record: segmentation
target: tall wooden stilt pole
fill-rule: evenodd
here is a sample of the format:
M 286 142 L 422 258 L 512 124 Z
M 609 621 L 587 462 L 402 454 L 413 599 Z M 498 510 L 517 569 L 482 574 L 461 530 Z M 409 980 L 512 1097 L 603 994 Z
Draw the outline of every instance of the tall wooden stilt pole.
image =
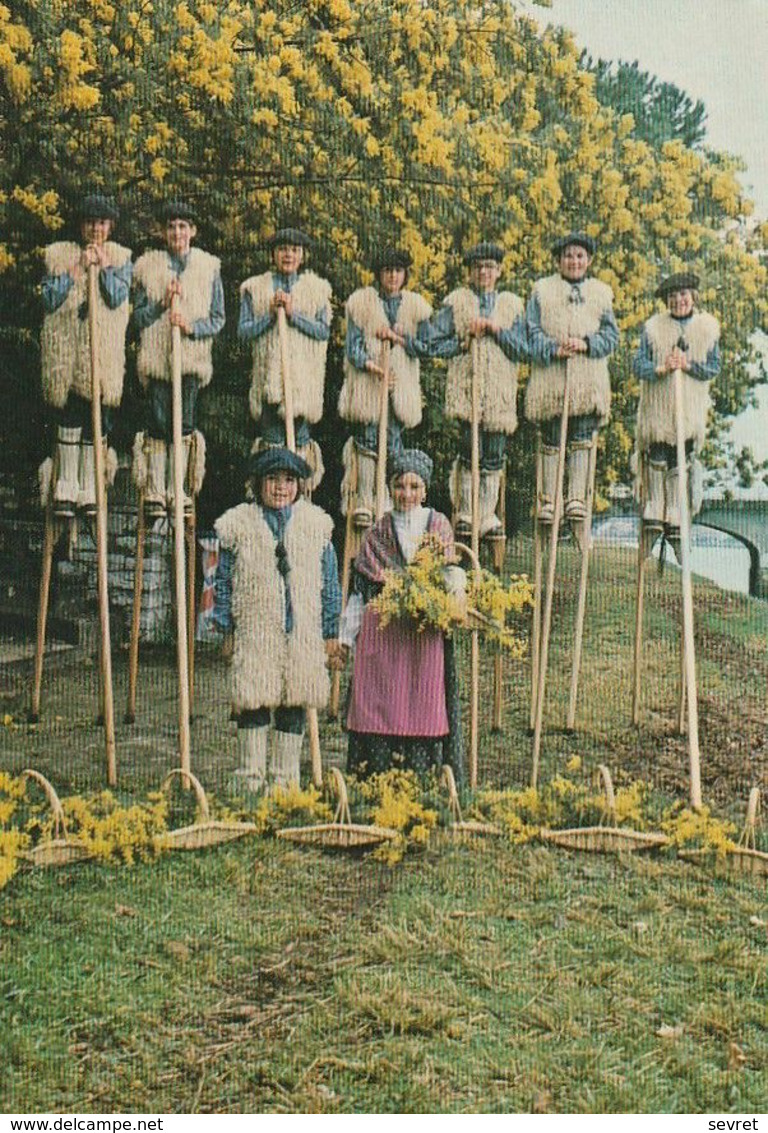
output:
M 181 329 L 177 326 L 172 326 L 172 410 L 174 455 L 173 464 L 174 504 L 173 520 L 174 526 L 174 569 L 176 613 L 178 685 L 178 717 L 180 765 L 183 772 L 189 772 L 191 768 L 190 712 L 187 625 L 187 604 L 185 550 L 184 483 L 184 460 L 182 426 L 182 380 Z M 172 311 L 177 301 L 174 295 Z M 183 782 L 189 783 L 183 775 Z

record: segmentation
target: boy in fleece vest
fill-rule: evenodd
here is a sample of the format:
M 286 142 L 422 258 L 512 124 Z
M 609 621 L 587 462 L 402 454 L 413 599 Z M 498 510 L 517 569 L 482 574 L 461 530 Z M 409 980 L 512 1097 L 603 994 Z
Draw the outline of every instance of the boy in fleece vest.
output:
M 585 519 L 589 450 L 596 430 L 609 419 L 611 394 L 607 359 L 618 345 L 619 333 L 612 307 L 611 287 L 587 276 L 597 246 L 592 238 L 579 232 L 562 237 L 552 247 L 558 271 L 536 282 L 526 312 L 532 370 L 525 397 L 525 416 L 540 425 L 543 440 L 541 493 L 537 503 L 539 522 L 553 522 L 566 366 L 569 370 L 569 417 L 565 517 L 576 522 Z
M 656 296 L 666 302 L 667 310 L 652 316 L 644 326 L 639 347 L 633 361 L 633 371 L 641 382 L 637 429 L 637 446 L 644 453 L 645 483 L 643 520 L 650 527 L 661 528 L 666 523 L 668 531 L 674 535 L 680 525 L 675 410 L 674 372 L 680 368 L 683 378 L 684 435 L 688 457 L 704 443 L 710 406 L 709 383 L 720 373 L 719 324 L 714 317 L 697 309 L 699 277 L 690 271 L 669 276 L 657 287 Z
M 342 514 L 346 514 L 348 492 L 347 488 L 354 444 L 357 466 L 356 504 L 353 516 L 356 527 L 371 526 L 375 509 L 375 482 L 383 369 L 381 365 L 382 344 L 390 343 L 389 366 L 390 383 L 387 446 L 388 461 L 403 450 L 402 430 L 415 428 L 421 422 L 422 406 L 419 359 L 429 354 L 431 307 L 421 296 L 405 287 L 412 261 L 409 253 L 399 248 L 388 247 L 376 254 L 372 266 L 376 279 L 375 285 L 359 288 L 348 298 L 346 306 L 346 343 L 344 361 L 344 380 L 339 399 L 340 418 L 354 423 L 354 432 L 344 449 L 345 483 L 342 487 Z
M 517 429 L 517 363 L 528 358 L 522 300 L 512 292 L 495 290 L 505 252 L 499 245 L 482 241 L 465 253 L 464 262 L 469 270 L 469 287 L 460 287 L 447 296 L 442 307 L 433 320 L 432 356 L 449 359 L 444 413 L 461 421 L 460 453 L 451 475 L 451 499 L 457 513 L 456 536 L 465 539 L 471 534 L 472 369 L 473 363 L 472 340 L 479 342 L 478 374 L 480 414 L 480 461 L 479 536 L 491 539 L 503 535 L 496 512 L 502 469 L 505 461 L 507 440 Z
M 295 438 L 297 450 L 312 468 L 311 488 L 318 486 L 324 471 L 319 446 L 312 440 L 310 426 L 322 419 L 326 360 L 331 318 L 331 288 L 329 283 L 311 271 L 301 270 L 312 241 L 302 229 L 289 227 L 278 230 L 266 243 L 272 257 L 272 269 L 247 279 L 242 283 L 238 336 L 253 347 L 252 381 L 249 402 L 252 417 L 257 421 L 257 437 L 253 452 L 270 445 L 284 445 L 286 441 L 282 367 L 278 323 L 278 310 L 283 308 L 286 318 L 288 363 L 292 384 Z
M 150 519 L 165 513 L 173 505 L 173 474 L 172 367 L 171 358 L 172 326 L 181 329 L 182 394 L 182 429 L 184 449 L 184 471 L 186 480 L 199 390 L 210 383 L 212 376 L 212 345 L 225 323 L 224 298 L 219 259 L 191 245 L 197 234 L 194 210 L 184 202 L 170 201 L 161 209 L 160 220 L 164 227 L 165 249 L 148 251 L 136 262 L 133 320 L 140 332 L 137 366 L 140 381 L 147 390 L 149 411 L 143 450 L 147 468 L 142 468 L 140 434 L 135 465 L 139 482 L 146 478 L 145 508 Z M 198 492 L 203 477 L 196 468 L 189 478 Z M 198 434 L 197 467 L 203 468 L 202 436 Z M 185 492 L 184 507 L 189 512 L 192 502 Z
M 58 241 L 45 248 L 45 275 L 41 287 L 44 316 L 41 338 L 42 389 L 44 400 L 57 412 L 58 474 L 52 487 L 54 511 L 64 517 L 73 517 L 77 508 L 90 512 L 95 511 L 95 487 L 91 395 L 92 386 L 88 300 L 88 271 L 91 264 L 98 268 L 97 308 L 95 313 L 96 347 L 101 385 L 103 434 L 106 441 L 111 426 L 113 411 L 121 402 L 125 363 L 125 336 L 129 315 L 129 297 L 132 267 L 130 250 L 109 239 L 120 214 L 112 200 L 100 193 L 85 195 L 77 211 L 80 241 Z

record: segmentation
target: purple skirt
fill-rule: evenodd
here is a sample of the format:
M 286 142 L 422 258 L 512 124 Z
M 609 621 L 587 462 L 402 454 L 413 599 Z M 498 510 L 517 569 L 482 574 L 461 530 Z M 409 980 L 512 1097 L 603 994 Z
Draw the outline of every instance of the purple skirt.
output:
M 366 606 L 356 646 L 352 685 L 347 721 L 348 730 L 387 735 L 439 737 L 449 733 L 445 696 L 444 641 L 442 633 L 428 630 L 419 632 L 406 620 L 393 621 L 381 629 L 377 612 Z

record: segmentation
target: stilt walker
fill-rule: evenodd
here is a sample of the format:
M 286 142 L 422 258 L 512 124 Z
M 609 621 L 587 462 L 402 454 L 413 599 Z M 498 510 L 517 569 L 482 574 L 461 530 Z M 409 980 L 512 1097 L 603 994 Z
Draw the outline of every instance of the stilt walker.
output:
M 46 460 L 40 470 L 45 519 L 36 648 L 30 719 L 39 719 L 48 609 L 54 552 L 62 537 L 68 540 L 70 556 L 77 542 L 78 516 L 97 517 L 99 492 L 104 503 L 107 464 L 104 449 L 113 410 L 120 404 L 123 384 L 128 303 L 132 267 L 130 250 L 109 239 L 119 214 L 113 201 L 100 193 L 84 196 L 77 211 L 80 241 L 62 240 L 45 248 L 45 275 L 41 287 L 44 315 L 41 339 L 41 375 L 44 401 L 54 410 L 57 427 L 57 443 L 53 457 Z M 105 652 L 102 633 L 101 719 L 112 733 L 107 740 L 108 775 L 115 775 L 110 656 Z M 108 631 L 108 602 L 106 596 L 106 517 L 102 515 L 104 557 L 98 560 L 100 613 Z M 108 464 L 113 475 L 117 463 L 112 453 Z M 99 405 L 92 406 L 94 388 L 98 389 Z M 99 425 L 99 438 L 93 436 L 94 423 Z M 104 678 L 109 677 L 109 691 Z
M 296 452 L 296 441 L 293 411 L 293 382 L 290 366 L 285 309 L 281 306 L 277 311 L 281 371 L 283 386 L 283 402 L 285 414 L 285 424 L 286 446 L 291 452 Z M 307 705 L 306 710 L 307 729 L 313 782 L 317 788 L 322 787 L 322 759 L 320 746 L 318 712 L 316 708 Z
M 534 585 L 537 608 L 534 613 L 530 720 L 533 733 L 533 783 L 537 778 L 542 726 L 559 528 L 563 515 L 570 525 L 581 556 L 567 723 L 572 729 L 575 722 L 587 590 L 598 427 L 609 419 L 610 389 L 607 359 L 618 343 L 619 334 L 613 313 L 611 288 L 588 275 L 595 249 L 594 239 L 578 231 L 558 239 L 552 249 L 558 271 L 536 282 L 525 316 L 533 370 L 526 391 L 526 416 L 539 424 L 541 432 L 537 454 L 537 494 L 534 533 Z M 542 594 L 544 540 L 550 528 L 546 583 Z
M 710 403 L 708 383 L 720 373 L 719 324 L 715 318 L 697 309 L 699 276 L 687 271 L 664 279 L 655 294 L 666 303 L 666 311 L 652 316 L 645 325 L 639 347 L 633 361 L 633 371 L 641 380 L 637 433 L 641 518 L 639 545 L 633 693 L 633 723 L 638 724 L 640 714 L 645 561 L 657 535 L 662 534 L 679 552 L 682 589 L 681 678 L 677 717 L 678 730 L 688 734 L 691 804 L 695 809 L 701 806 L 700 760 L 690 557 L 690 511 L 698 506 L 689 486 L 689 460 L 704 440 Z

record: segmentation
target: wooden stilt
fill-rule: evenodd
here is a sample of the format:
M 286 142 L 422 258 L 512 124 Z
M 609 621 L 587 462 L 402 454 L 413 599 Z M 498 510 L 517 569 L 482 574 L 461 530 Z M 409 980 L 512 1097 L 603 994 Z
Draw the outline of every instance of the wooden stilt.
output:
M 98 594 L 100 621 L 100 649 L 101 693 L 108 785 L 115 786 L 117 781 L 109 611 L 107 544 L 108 537 L 105 468 L 101 412 L 101 388 L 96 333 L 96 313 L 98 298 L 98 270 L 96 264 L 90 264 L 88 270 L 88 314 L 91 378 L 93 440 L 96 511 Z
M 143 488 L 138 495 L 138 501 L 134 582 L 128 665 L 128 687 L 127 704 L 125 717 L 126 723 L 135 723 L 136 707 L 141 612 L 143 585 L 146 530 L 145 510 L 144 506 L 145 494 Z
M 692 808 L 699 810 L 702 805 L 698 724 L 698 703 L 696 681 L 692 586 L 690 555 L 690 519 L 688 499 L 688 480 L 686 458 L 684 428 L 683 379 L 681 369 L 674 371 L 675 416 L 677 449 L 680 533 L 685 679 L 688 704 L 688 729 L 690 776 L 690 796 Z
M 684 622 L 681 608 L 680 643 L 680 662 L 677 711 L 677 731 L 679 736 L 685 736 L 687 731 L 687 706 L 686 683 L 686 666 Z
M 632 721 L 634 726 L 638 726 L 640 719 L 642 672 L 643 625 L 646 555 L 644 527 L 642 517 L 639 522 L 638 538 L 637 578 L 633 678 Z
M 494 569 L 497 575 L 501 577 L 505 560 L 506 544 L 506 469 L 502 468 L 500 475 L 498 513 L 502 528 L 502 536 L 493 540 L 492 546 Z M 501 732 L 503 724 L 503 650 L 498 646 L 494 658 L 494 701 L 492 727 L 494 732 Z
M 37 624 L 37 634 L 31 702 L 29 716 L 30 722 L 35 723 L 39 720 L 45 643 L 52 571 L 53 556 L 56 544 L 57 522 L 53 512 L 53 494 L 56 481 L 56 458 L 54 458 L 49 495 L 46 505 Z
M 382 344 L 380 364 L 383 371 L 381 381 L 376 478 L 376 519 L 380 520 L 386 511 L 387 495 L 387 457 L 388 435 L 389 389 L 390 365 L 390 342 L 385 340 Z
M 194 713 L 195 671 L 196 592 L 196 510 L 193 496 L 193 504 L 191 514 L 186 517 L 185 533 L 186 539 L 187 566 L 186 583 L 187 607 L 187 648 L 188 656 L 189 708 L 190 720 Z M 194 459 L 195 447 L 193 440 L 190 462 Z
M 182 385 L 181 328 L 174 325 L 172 331 L 173 459 L 174 504 L 173 515 L 174 537 L 174 570 L 176 613 L 178 684 L 178 717 L 180 766 L 183 773 L 191 770 L 190 710 L 187 629 L 187 603 L 185 558 L 184 463 L 182 427 Z M 188 779 L 182 775 L 183 782 L 188 783 Z M 177 301 L 175 296 L 172 311 Z
M 342 611 L 346 606 L 349 595 L 349 587 L 351 575 L 351 565 L 356 553 L 357 540 L 353 519 L 357 488 L 357 452 L 353 443 L 350 448 L 349 490 L 347 494 L 344 547 L 342 565 Z M 341 680 L 341 672 L 337 669 L 332 672 L 328 714 L 329 719 L 334 720 L 338 718 Z
M 478 365 L 479 341 L 475 337 L 472 342 L 471 407 L 471 549 L 475 559 L 479 560 L 479 482 L 480 478 L 479 461 L 479 398 Z M 470 788 L 476 789 L 478 776 L 479 730 L 479 633 L 474 629 L 471 634 L 470 709 L 470 753 L 469 768 Z
M 536 706 L 533 743 L 531 784 L 535 789 L 537 782 L 542 730 L 549 643 L 553 603 L 559 529 L 563 508 L 563 493 L 569 412 L 570 365 L 566 359 L 560 439 L 558 458 L 557 483 L 552 528 L 551 530 L 540 647 L 538 684 L 536 695 Z
M 293 388 L 288 345 L 286 316 L 284 308 L 278 307 L 277 316 L 285 417 L 286 437 L 286 447 L 295 453 L 296 449 L 293 403 Z M 322 785 L 322 761 L 319 737 L 319 726 L 316 708 L 307 706 L 306 711 L 307 729 L 313 777 L 316 785 Z
M 536 494 L 533 527 L 534 559 L 534 601 L 531 650 L 531 689 L 529 727 L 532 735 L 535 726 L 536 710 L 536 694 L 538 689 L 542 610 L 542 529 L 538 517 L 539 503 L 542 487 L 542 466 L 541 435 L 539 434 L 537 441 L 536 472 Z
M 581 566 L 576 618 L 567 722 L 567 730 L 572 730 L 575 725 L 586 604 L 589 564 L 592 539 L 591 532 L 597 453 L 597 438 L 594 434 L 590 445 L 585 516 L 583 522 L 573 523 L 572 528 L 581 553 Z

